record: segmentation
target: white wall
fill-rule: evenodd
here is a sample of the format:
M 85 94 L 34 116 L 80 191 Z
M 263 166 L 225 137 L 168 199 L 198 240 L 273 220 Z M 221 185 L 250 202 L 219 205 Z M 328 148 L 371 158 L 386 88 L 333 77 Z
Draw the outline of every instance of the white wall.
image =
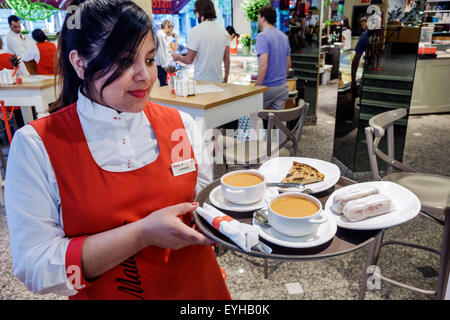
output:
M 232 4 L 233 6 L 233 26 L 236 32 L 241 35 L 244 34 L 251 34 L 251 30 L 250 23 L 243 14 L 240 9 L 240 6 L 243 1 L 244 0 L 233 0 Z

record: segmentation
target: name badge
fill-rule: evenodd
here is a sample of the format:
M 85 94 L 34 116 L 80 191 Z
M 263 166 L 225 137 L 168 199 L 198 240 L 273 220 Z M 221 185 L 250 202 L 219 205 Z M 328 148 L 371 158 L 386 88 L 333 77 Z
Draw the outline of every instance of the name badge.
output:
M 190 158 L 192 159 L 185 160 L 178 162 L 172 164 L 171 166 L 174 177 L 192 172 L 196 171 L 195 162 L 194 164 L 194 159 Z

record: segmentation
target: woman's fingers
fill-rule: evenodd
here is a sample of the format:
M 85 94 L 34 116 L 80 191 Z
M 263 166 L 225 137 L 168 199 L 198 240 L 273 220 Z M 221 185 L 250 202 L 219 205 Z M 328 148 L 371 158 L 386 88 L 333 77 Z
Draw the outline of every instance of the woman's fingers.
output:
M 215 244 L 215 242 L 208 238 L 206 236 L 192 228 L 188 227 L 187 225 L 183 224 L 183 230 L 182 235 L 183 239 L 187 242 L 187 245 L 204 245 L 211 246 Z
M 165 210 L 169 209 L 169 212 L 174 215 L 177 216 L 183 215 L 187 213 L 189 213 L 193 211 L 197 208 L 198 208 L 199 203 L 197 202 L 193 202 L 195 203 L 182 203 L 166 208 L 165 208 L 161 210 Z

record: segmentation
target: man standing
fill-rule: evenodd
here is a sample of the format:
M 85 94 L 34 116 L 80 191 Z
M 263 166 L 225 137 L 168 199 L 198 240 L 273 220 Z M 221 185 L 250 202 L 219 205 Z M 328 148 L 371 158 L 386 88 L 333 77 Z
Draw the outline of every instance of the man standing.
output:
M 157 31 L 156 36 L 158 43 L 158 47 L 155 59 L 158 71 L 158 77 L 161 87 L 166 86 L 167 84 L 167 67 L 171 60 L 171 50 L 176 51 L 176 48 L 172 42 L 173 27 L 173 23 L 168 20 L 164 20 L 161 26 L 161 29 Z M 174 38 L 177 39 L 177 37 Z
M 220 25 L 213 20 L 217 19 L 214 5 L 211 0 L 196 0 L 194 12 L 198 20 L 199 24 L 190 31 L 187 45 L 188 51 L 185 57 L 178 54 L 172 54 L 174 61 L 179 61 L 186 64 L 190 64 L 194 62 L 194 80 L 201 81 L 226 82 L 228 81 L 230 62 L 230 42 L 228 32 Z M 222 60 L 224 62 L 225 72 L 223 76 L 222 64 Z
M 276 20 L 276 12 L 273 6 L 269 5 L 261 7 L 258 14 L 258 23 L 262 32 L 257 35 L 256 44 L 256 52 L 259 62 L 259 70 L 256 85 L 263 85 L 269 88 L 264 94 L 264 108 L 269 109 L 283 109 L 289 94 L 286 81 L 291 65 L 290 49 L 288 37 L 274 27 Z
M 10 30 L 6 36 L 6 43 L 7 47 L 6 49 L 7 53 L 14 54 L 21 58 L 26 51 L 27 51 L 27 47 L 25 43 L 25 37 L 21 33 L 21 26 L 19 18 L 14 15 L 10 15 L 8 19 Z
M 352 97 L 354 101 L 358 95 L 359 97 L 356 81 L 356 75 L 359 65 L 360 60 L 362 55 L 366 50 L 368 45 L 368 36 L 369 36 L 367 28 L 367 17 L 365 14 L 360 20 L 361 28 L 363 32 L 362 32 L 355 48 L 355 53 L 354 57 L 352 61 L 351 78 L 352 82 L 351 81 Z

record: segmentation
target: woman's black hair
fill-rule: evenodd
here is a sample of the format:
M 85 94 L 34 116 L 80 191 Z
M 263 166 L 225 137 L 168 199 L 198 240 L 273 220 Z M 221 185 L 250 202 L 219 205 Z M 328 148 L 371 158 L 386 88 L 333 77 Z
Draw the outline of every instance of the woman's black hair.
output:
M 119 79 L 133 64 L 139 47 L 145 36 L 151 33 L 154 37 L 151 18 L 137 5 L 133 2 L 128 0 L 75 0 L 70 3 L 64 24 L 59 36 L 58 61 L 58 68 L 59 82 L 62 89 L 59 98 L 52 108 L 51 112 L 55 111 L 70 105 L 77 101 L 79 87 L 88 97 L 92 97 L 92 82 L 97 80 L 112 72 L 101 88 L 100 93 L 101 97 L 104 88 Z M 87 64 L 84 73 L 84 79 L 79 78 L 69 59 L 69 55 L 72 50 L 76 50 L 80 56 L 87 60 Z
M 226 29 L 229 34 L 230 35 L 234 35 L 238 37 L 240 37 L 240 35 L 236 33 L 236 32 L 233 26 L 227 26 Z
M 41 43 L 49 40 L 45 33 L 40 29 L 34 29 L 32 33 L 32 37 L 36 42 Z
M 345 17 L 344 15 L 343 20 L 343 27 L 347 28 L 347 29 L 351 30 L 351 27 L 350 26 L 348 17 Z

